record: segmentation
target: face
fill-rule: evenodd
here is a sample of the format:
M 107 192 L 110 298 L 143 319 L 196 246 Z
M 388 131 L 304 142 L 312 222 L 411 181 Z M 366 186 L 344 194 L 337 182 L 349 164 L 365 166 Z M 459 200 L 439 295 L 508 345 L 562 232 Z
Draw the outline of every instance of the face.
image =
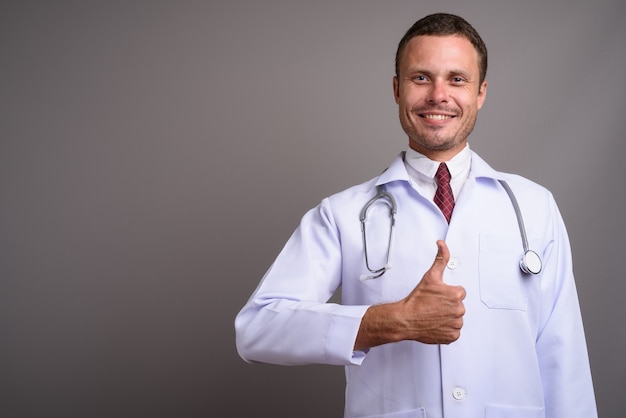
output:
M 399 116 L 402 127 L 409 137 L 409 145 L 417 151 L 436 161 L 447 161 L 465 147 L 467 138 L 474 127 L 478 111 L 483 105 L 486 95 L 487 82 L 479 83 L 479 60 L 477 52 L 469 40 L 459 36 L 417 36 L 408 42 L 401 56 L 398 76 L 394 78 L 394 93 L 396 102 L 399 106 Z

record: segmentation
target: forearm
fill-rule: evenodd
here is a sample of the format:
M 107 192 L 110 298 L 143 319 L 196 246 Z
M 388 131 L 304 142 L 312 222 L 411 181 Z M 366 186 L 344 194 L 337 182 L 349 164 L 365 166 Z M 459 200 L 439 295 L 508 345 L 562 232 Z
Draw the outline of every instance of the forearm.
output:
M 389 343 L 403 340 L 402 323 L 399 319 L 399 303 L 392 303 L 370 306 L 363 316 L 356 339 L 354 347 L 355 351 L 362 350 Z

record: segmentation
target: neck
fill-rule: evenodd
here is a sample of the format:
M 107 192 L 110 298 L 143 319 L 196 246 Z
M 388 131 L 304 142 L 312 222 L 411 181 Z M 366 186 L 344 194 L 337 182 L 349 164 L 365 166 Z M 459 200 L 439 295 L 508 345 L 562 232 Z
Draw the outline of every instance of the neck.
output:
M 466 141 L 456 145 L 451 148 L 444 149 L 428 148 L 415 143 L 416 142 L 409 140 L 409 146 L 414 150 L 434 161 L 441 162 L 445 162 L 450 160 L 456 155 L 464 149 L 466 145 Z

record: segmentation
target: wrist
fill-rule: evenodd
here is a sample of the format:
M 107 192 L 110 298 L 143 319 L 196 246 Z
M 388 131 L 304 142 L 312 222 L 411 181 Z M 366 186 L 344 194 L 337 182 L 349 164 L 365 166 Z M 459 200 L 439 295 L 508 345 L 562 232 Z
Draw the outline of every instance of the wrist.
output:
M 402 308 L 399 302 L 370 306 L 363 316 L 359 329 L 355 343 L 355 350 L 362 350 L 376 346 L 403 340 L 402 323 Z

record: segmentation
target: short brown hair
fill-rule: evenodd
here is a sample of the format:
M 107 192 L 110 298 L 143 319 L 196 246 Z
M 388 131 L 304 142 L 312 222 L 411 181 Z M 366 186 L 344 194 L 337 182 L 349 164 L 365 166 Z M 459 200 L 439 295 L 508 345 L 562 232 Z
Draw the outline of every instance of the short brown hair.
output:
M 464 19 L 456 15 L 444 13 L 435 13 L 427 16 L 419 20 L 405 33 L 398 46 L 395 61 L 395 66 L 396 76 L 399 76 L 399 66 L 402 54 L 407 43 L 413 38 L 419 36 L 445 36 L 456 35 L 461 36 L 469 40 L 477 51 L 479 59 L 480 81 L 480 85 L 485 80 L 487 69 L 487 48 L 477 31 Z

